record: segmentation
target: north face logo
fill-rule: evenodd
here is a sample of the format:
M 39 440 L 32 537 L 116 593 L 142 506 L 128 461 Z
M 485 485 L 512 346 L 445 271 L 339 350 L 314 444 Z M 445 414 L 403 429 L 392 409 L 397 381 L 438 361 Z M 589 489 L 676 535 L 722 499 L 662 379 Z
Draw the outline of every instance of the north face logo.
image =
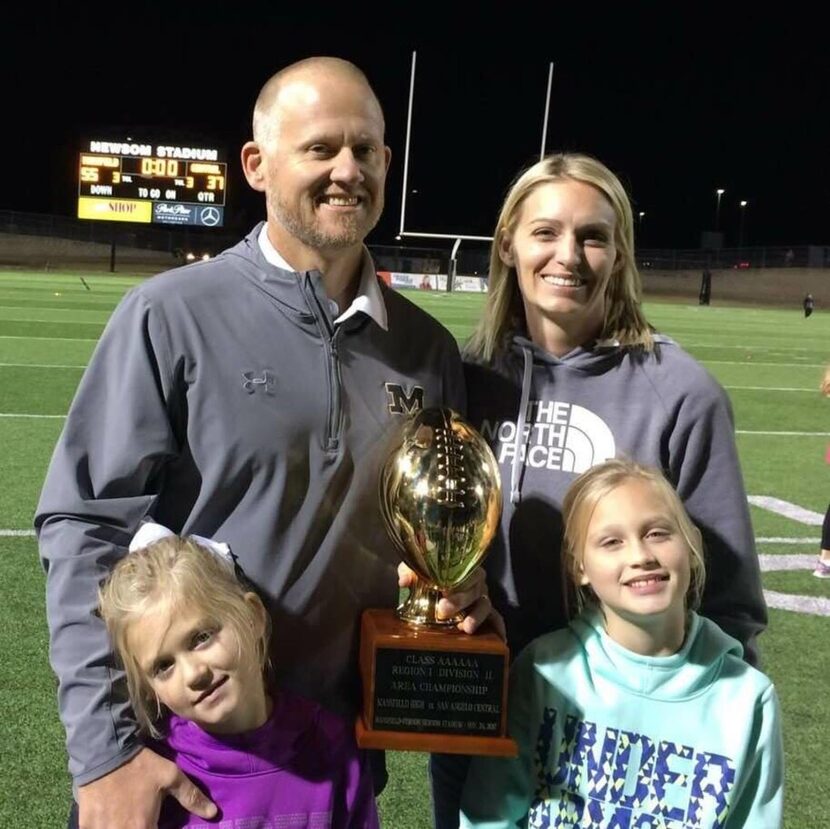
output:
M 519 440 L 520 461 L 529 467 L 580 473 L 615 456 L 615 442 L 613 434 L 605 422 L 593 412 L 583 407 L 565 402 L 543 401 L 531 401 L 525 433 Z M 495 450 L 499 463 L 511 460 L 515 456 L 516 423 L 510 421 L 498 422 L 483 421 L 481 433 Z
M 386 382 L 385 387 L 388 399 L 388 411 L 393 414 L 402 414 L 411 415 L 423 409 L 424 389 L 419 386 L 413 386 L 407 394 L 402 385 L 394 383 Z
M 258 376 L 256 372 L 250 371 L 242 372 L 244 379 L 242 386 L 245 391 L 249 394 L 253 394 L 257 391 L 273 396 L 275 388 L 275 378 L 274 373 L 268 370 L 262 370 Z

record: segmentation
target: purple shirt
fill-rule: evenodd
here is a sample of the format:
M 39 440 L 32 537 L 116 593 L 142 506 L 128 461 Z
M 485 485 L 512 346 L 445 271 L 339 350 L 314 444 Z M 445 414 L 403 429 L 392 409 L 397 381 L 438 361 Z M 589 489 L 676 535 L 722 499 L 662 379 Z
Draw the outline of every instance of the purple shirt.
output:
M 220 829 L 337 829 L 341 827 L 375 829 L 379 826 L 369 770 L 364 753 L 357 749 L 350 723 L 309 700 L 281 691 L 275 698 L 273 712 L 265 724 L 255 730 L 234 735 L 212 735 L 186 720 L 171 715 L 166 740 L 149 746 L 176 763 L 216 804 L 220 811 L 216 819 L 208 822 L 183 810 L 173 798 L 165 798 L 158 829 L 199 828 Z

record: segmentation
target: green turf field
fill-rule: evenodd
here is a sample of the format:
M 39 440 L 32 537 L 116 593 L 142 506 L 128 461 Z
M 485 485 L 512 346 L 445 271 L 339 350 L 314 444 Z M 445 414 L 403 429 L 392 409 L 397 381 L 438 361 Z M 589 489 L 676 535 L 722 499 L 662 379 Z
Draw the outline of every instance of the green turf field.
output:
M 0 644 L 3 650 L 0 671 L 0 828 L 63 827 L 70 794 L 63 748 L 63 733 L 56 715 L 55 684 L 48 665 L 43 595 L 44 580 L 30 528 L 33 512 L 50 454 L 81 373 L 116 302 L 138 278 L 85 276 L 89 291 L 76 275 L 0 272 L 0 441 L 3 462 L 0 477 Z M 823 515 L 830 493 L 830 469 L 823 458 L 830 439 L 830 402 L 821 398 L 817 389 L 824 363 L 830 359 L 830 313 L 820 310 L 807 321 L 797 311 L 648 304 L 646 310 L 653 325 L 673 336 L 710 369 L 730 393 L 735 408 L 737 437 L 749 495 L 759 498 L 777 498 L 808 511 L 797 519 L 770 510 L 768 500 L 751 507 L 759 552 L 767 556 L 805 556 L 799 569 L 767 572 L 763 578 L 775 604 L 795 595 L 815 598 L 818 611 L 830 607 L 830 583 L 809 576 L 809 558 L 816 554 L 820 529 L 814 515 Z M 830 675 L 830 617 L 772 608 L 770 628 L 761 640 L 766 669 L 776 682 L 783 706 L 787 763 L 786 828 L 791 829 L 830 827 L 830 705 L 826 704 Z M 397 829 L 431 826 L 424 755 L 400 754 L 390 756 L 391 783 L 380 799 L 383 825 Z M 424 293 L 409 294 L 464 340 L 470 333 L 483 299 L 479 296 Z

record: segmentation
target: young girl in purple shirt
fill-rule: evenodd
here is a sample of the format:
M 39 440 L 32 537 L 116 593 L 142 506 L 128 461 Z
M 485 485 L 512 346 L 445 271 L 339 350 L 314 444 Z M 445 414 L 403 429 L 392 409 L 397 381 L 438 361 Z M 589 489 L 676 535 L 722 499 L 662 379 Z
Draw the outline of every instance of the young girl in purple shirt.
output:
M 144 524 L 132 542 L 131 553 L 118 564 L 100 592 L 100 610 L 126 674 L 132 704 L 148 747 L 174 762 L 215 803 L 217 825 L 231 827 L 257 825 L 324 827 L 379 827 L 370 775 L 364 755 L 357 749 L 350 724 L 308 700 L 269 686 L 267 676 L 270 618 L 259 597 L 240 583 L 229 547 L 202 538 L 180 538 L 157 524 Z M 204 819 L 190 813 L 170 796 L 162 804 L 159 829 L 205 826 Z

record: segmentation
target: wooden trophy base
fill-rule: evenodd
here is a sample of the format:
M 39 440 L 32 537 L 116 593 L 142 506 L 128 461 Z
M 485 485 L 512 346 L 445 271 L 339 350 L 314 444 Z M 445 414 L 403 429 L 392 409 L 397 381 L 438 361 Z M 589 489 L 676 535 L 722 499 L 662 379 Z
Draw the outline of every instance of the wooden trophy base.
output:
M 355 731 L 358 745 L 362 748 L 501 756 L 517 756 L 516 742 L 506 735 L 506 713 L 509 649 L 488 623 L 473 635 L 466 635 L 455 629 L 418 628 L 400 620 L 392 610 L 364 610 L 361 623 L 360 667 L 363 686 L 363 708 L 357 719 Z

